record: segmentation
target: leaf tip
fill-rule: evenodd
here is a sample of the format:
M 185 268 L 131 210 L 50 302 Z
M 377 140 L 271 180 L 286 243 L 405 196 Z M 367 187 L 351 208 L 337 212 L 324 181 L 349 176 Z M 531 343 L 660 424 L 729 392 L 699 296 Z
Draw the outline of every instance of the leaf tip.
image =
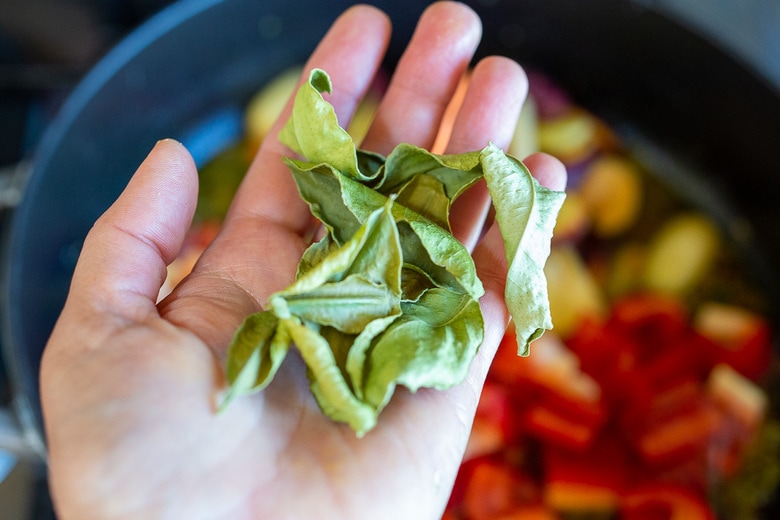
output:
M 530 355 L 530 347 L 533 342 L 538 339 L 544 334 L 547 329 L 543 328 L 537 328 L 529 335 L 527 339 L 524 339 L 517 335 L 518 356 L 522 357 L 526 357 Z
M 332 91 L 332 83 L 328 74 L 323 69 L 315 68 L 311 70 L 309 77 L 309 83 L 320 93 L 324 92 L 331 93 Z

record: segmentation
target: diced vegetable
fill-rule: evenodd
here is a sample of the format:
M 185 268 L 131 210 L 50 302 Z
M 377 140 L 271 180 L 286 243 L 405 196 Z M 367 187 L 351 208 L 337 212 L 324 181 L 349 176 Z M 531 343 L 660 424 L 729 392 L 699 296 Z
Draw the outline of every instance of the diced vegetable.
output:
M 462 508 L 465 516 L 471 520 L 492 520 L 504 518 L 509 518 L 519 510 L 540 504 L 539 489 L 531 477 L 520 472 L 509 465 L 496 460 L 487 459 L 473 461 L 473 467 L 468 473 L 468 477 L 463 492 Z
M 587 233 L 591 226 L 591 219 L 585 202 L 580 194 L 576 191 L 570 191 L 560 210 L 556 225 L 554 232 L 554 239 L 555 243 L 576 241 L 581 238 Z
M 543 477 L 545 502 L 553 509 L 561 513 L 612 514 L 618 507 L 619 501 L 629 476 L 630 462 L 627 451 L 621 449 L 621 438 L 610 435 L 604 435 L 588 450 L 576 453 L 549 445 L 544 445 L 542 458 L 544 465 Z
M 245 111 L 245 126 L 247 138 L 255 150 L 260 144 L 268 133 L 271 127 L 278 118 L 286 103 L 293 93 L 302 71 L 302 67 L 296 66 L 281 73 L 274 78 L 250 100 Z
M 727 413 L 737 420 L 738 425 L 752 433 L 758 428 L 765 417 L 769 405 L 768 398 L 764 390 L 738 372 L 730 365 L 723 363 L 714 367 L 710 373 L 706 384 L 707 392 L 711 399 Z
M 707 302 L 699 307 L 694 317 L 694 326 L 698 332 L 712 341 L 711 356 L 714 364 L 725 363 L 752 380 L 756 381 L 763 377 L 770 368 L 772 357 L 770 326 L 766 318 L 754 312 L 739 306 L 713 302 Z
M 593 222 L 594 232 L 597 236 L 610 237 L 624 232 L 632 226 L 638 216 L 642 201 L 642 190 L 640 173 L 635 165 L 622 156 L 610 154 L 598 158 L 592 161 L 586 170 L 578 190 Z
M 635 519 L 657 518 L 702 519 L 715 518 L 706 496 L 713 483 L 736 481 L 750 448 L 762 427 L 768 408 L 766 392 L 742 373 L 768 369 L 771 351 L 769 325 L 761 316 L 736 305 L 705 303 L 693 309 L 680 292 L 650 291 L 637 284 L 611 295 L 597 284 L 599 279 L 573 245 L 558 243 L 548 261 L 551 301 L 568 305 L 569 316 L 552 306 L 554 321 L 564 316 L 564 338 L 548 333 L 536 343 L 532 356 L 519 360 L 500 347 L 489 375 L 490 394 L 495 394 L 496 384 L 508 390 L 503 396 L 521 425 L 503 446 L 491 445 L 492 456 L 534 475 L 548 507 L 564 517 Z M 777 461 L 758 467 L 763 490 L 777 484 L 768 468 L 775 468 L 780 479 Z M 526 454 L 538 449 L 543 455 L 536 464 L 526 455 L 518 459 L 512 455 L 519 448 Z M 598 313 L 581 298 L 583 284 L 590 292 L 590 300 L 603 304 Z M 723 360 L 729 352 L 740 352 L 732 357 L 734 367 Z M 638 264 L 642 264 L 644 251 L 637 248 Z M 753 497 L 744 501 L 755 505 L 761 500 Z M 561 333 L 560 321 L 556 321 L 556 333 Z
M 595 439 L 597 431 L 596 425 L 575 419 L 544 405 L 534 405 L 525 411 L 521 417 L 522 423 L 526 432 L 530 435 L 550 444 L 565 447 L 577 451 L 587 450 Z
M 596 151 L 599 144 L 599 122 L 591 115 L 585 111 L 572 109 L 563 114 L 552 119 L 540 121 L 538 131 L 538 136 L 540 149 L 547 151 L 567 163 L 576 162 L 585 159 Z
M 621 519 L 628 520 L 646 520 L 650 518 L 664 518 L 670 520 L 714 520 L 714 513 L 700 495 L 682 486 L 667 485 L 659 483 L 649 483 L 637 487 L 626 494 L 621 501 Z
M 550 310 L 555 330 L 558 335 L 564 338 L 568 337 L 577 327 L 582 320 L 588 318 L 593 318 L 597 319 L 605 315 L 607 306 L 603 293 L 590 273 L 576 250 L 570 247 L 559 247 L 552 250 L 544 269 L 548 282 L 548 293 L 550 304 Z
M 483 389 L 464 458 L 466 460 L 498 452 L 506 445 L 510 443 L 519 432 L 516 415 L 513 410 L 514 403 L 506 387 L 491 381 L 486 383 Z M 516 351 L 512 354 L 516 356 Z
M 653 467 L 675 463 L 696 456 L 702 448 L 708 445 L 710 439 L 721 425 L 722 417 L 715 408 L 705 403 L 701 403 L 681 414 L 674 414 L 670 417 L 658 421 L 641 434 L 637 440 L 636 447 L 643 461 Z
M 508 153 L 513 156 L 524 159 L 529 155 L 540 150 L 538 131 L 538 112 L 536 103 L 533 97 L 529 96 L 526 100 L 522 108 L 512 140 L 508 148 Z
M 705 216 L 695 213 L 688 213 L 675 216 L 658 231 L 649 248 L 644 274 L 644 284 L 650 290 L 674 294 L 684 295 L 689 291 L 706 275 L 716 259 L 720 245 L 719 233 L 711 221 Z

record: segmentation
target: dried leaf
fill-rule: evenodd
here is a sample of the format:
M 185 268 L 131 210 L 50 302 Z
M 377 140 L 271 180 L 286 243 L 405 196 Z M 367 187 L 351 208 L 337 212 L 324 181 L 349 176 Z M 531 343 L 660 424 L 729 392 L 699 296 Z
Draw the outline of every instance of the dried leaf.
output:
M 326 228 L 326 236 L 308 248 L 299 264 L 296 282 L 271 296 L 266 312 L 248 318 L 231 345 L 228 362 L 229 397 L 261 389 L 272 377 L 292 340 L 307 365 L 312 391 L 323 412 L 335 420 L 348 423 L 360 436 L 371 429 L 399 383 L 414 391 L 422 387 L 444 389 L 462 382 L 484 337 L 484 323 L 478 301 L 484 291 L 471 255 L 450 231 L 450 210 L 455 199 L 483 176 L 492 196 L 509 263 L 506 300 L 518 331 L 519 353 L 526 354 L 529 342 L 551 327 L 543 266 L 548 255 L 552 230 L 564 194 L 542 188 L 521 163 L 490 144 L 483 150 L 453 155 L 437 155 L 408 144 L 399 145 L 388 157 L 357 149 L 346 131 L 339 126 L 333 107 L 321 97 L 332 88 L 326 72 L 315 69 L 297 94 L 292 114 L 279 138 L 304 159 L 285 158 L 304 201 Z

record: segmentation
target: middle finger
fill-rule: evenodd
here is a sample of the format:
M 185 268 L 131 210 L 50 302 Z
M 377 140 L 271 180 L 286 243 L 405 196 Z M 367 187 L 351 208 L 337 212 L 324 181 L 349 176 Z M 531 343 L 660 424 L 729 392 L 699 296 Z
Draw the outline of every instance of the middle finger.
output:
M 378 109 L 371 127 L 361 147 L 386 155 L 399 143 L 404 142 L 429 149 L 436 137 L 442 116 L 459 81 L 474 54 L 481 37 L 481 23 L 476 13 L 465 5 L 453 2 L 440 2 L 429 6 L 422 15 L 408 47 L 399 61 L 387 91 Z

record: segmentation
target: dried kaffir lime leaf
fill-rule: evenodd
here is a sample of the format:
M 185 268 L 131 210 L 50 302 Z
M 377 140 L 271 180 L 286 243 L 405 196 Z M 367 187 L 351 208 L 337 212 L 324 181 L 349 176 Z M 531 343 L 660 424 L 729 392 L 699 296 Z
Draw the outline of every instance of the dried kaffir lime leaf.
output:
M 291 344 L 295 344 L 307 365 L 312 391 L 322 410 L 334 420 L 348 423 L 360 436 L 372 428 L 398 383 L 414 390 L 423 387 L 442 389 L 461 383 L 483 339 L 483 317 L 477 300 L 485 293 L 468 250 L 450 233 L 449 214 L 453 201 L 477 180 L 484 177 L 492 198 L 509 265 L 505 297 L 517 331 L 519 354 L 526 355 L 529 343 L 552 327 L 543 266 L 549 253 L 553 227 L 565 194 L 541 187 L 523 164 L 489 143 L 483 150 L 453 155 L 437 155 L 409 144 L 401 144 L 387 157 L 357 149 L 349 134 L 339 125 L 333 108 L 321 95 L 332 90 L 330 79 L 324 71 L 315 68 L 296 96 L 293 112 L 279 138 L 304 159 L 286 159 L 302 198 L 326 228 L 327 235 L 308 249 L 299 263 L 297 279 L 290 287 L 271 296 L 266 311 L 249 317 L 236 334 L 228 352 L 228 398 L 257 391 L 269 383 Z

